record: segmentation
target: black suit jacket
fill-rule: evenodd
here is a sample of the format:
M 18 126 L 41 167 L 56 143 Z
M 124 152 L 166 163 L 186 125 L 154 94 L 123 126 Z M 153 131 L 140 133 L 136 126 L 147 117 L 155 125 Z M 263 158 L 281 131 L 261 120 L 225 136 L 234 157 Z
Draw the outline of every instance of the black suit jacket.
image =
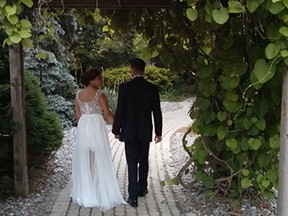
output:
M 152 121 L 152 113 L 154 118 L 155 134 L 158 136 L 162 136 L 162 114 L 160 104 L 159 94 L 157 86 L 147 81 L 142 77 L 136 77 L 131 80 L 120 85 L 118 95 L 118 101 L 112 132 L 116 135 L 120 134 L 120 141 L 137 142 L 148 142 L 152 141 L 152 134 L 153 130 Z

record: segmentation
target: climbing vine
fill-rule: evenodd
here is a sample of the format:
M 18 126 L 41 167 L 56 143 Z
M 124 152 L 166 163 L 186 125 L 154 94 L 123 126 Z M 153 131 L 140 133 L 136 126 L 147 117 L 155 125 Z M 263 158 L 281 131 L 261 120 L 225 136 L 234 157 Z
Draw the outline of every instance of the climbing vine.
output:
M 10 45 L 14 43 L 20 43 L 20 42 L 26 47 L 32 47 L 32 40 L 30 39 L 31 35 L 31 24 L 27 17 L 27 8 L 31 8 L 33 5 L 33 1 L 31 0 L 12 0 L 14 1 L 1 0 L 0 3 L 0 30 L 5 32 L 7 36 L 7 37 L 4 41 L 3 45 L 8 44 L 6 45 Z
M 190 115 L 193 120 L 192 130 L 197 133 L 198 137 L 192 145 L 187 147 L 190 159 L 189 163 L 194 166 L 192 173 L 198 182 L 202 182 L 211 195 L 220 192 L 226 195 L 235 196 L 254 191 L 264 195 L 268 198 L 272 198 L 278 182 L 278 170 L 281 87 L 282 73 L 287 71 L 288 57 L 288 45 L 287 41 L 288 31 L 288 0 L 245 0 L 216 1 L 189 0 L 179 2 L 173 9 L 146 11 L 114 11 L 113 15 L 103 11 L 102 15 L 111 18 L 109 28 L 118 29 L 120 33 L 135 28 L 147 45 L 142 49 L 142 55 L 147 59 L 157 56 L 174 71 L 194 80 L 196 100 L 191 110 Z

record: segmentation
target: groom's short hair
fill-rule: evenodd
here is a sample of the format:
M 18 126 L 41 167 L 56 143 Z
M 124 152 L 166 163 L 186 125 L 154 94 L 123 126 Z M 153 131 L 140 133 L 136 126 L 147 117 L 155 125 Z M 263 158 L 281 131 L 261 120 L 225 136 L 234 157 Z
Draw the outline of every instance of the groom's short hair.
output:
M 129 62 L 131 67 L 136 69 L 140 72 L 144 72 L 146 64 L 147 63 L 143 62 L 145 61 L 139 58 L 133 58 L 135 59 L 130 59 Z

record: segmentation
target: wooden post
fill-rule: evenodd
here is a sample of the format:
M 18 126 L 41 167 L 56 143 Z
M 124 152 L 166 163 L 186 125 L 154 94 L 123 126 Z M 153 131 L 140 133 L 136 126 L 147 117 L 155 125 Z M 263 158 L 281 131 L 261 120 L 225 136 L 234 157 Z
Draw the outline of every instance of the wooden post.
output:
M 10 78 L 11 96 L 12 115 L 13 121 L 17 123 L 17 130 L 13 138 L 13 146 L 14 168 L 14 182 L 15 192 L 16 196 L 27 196 L 29 192 L 28 170 L 27 163 L 27 153 L 26 149 L 27 145 L 26 136 L 25 106 L 24 81 L 23 51 L 22 44 L 14 44 L 9 47 Z
M 279 178 L 278 199 L 278 204 L 277 208 L 278 216 L 286 216 L 288 212 L 288 71 L 285 71 L 283 76 L 282 93 L 281 120 L 280 144 Z

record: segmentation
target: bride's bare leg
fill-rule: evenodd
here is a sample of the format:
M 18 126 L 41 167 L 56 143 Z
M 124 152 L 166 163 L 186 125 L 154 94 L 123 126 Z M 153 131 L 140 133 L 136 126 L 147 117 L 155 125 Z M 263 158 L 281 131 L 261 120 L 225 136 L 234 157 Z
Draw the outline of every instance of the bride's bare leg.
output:
M 94 179 L 95 177 L 95 152 L 90 150 L 89 153 L 89 155 L 90 169 L 92 180 L 92 182 L 95 183 L 96 179 Z

